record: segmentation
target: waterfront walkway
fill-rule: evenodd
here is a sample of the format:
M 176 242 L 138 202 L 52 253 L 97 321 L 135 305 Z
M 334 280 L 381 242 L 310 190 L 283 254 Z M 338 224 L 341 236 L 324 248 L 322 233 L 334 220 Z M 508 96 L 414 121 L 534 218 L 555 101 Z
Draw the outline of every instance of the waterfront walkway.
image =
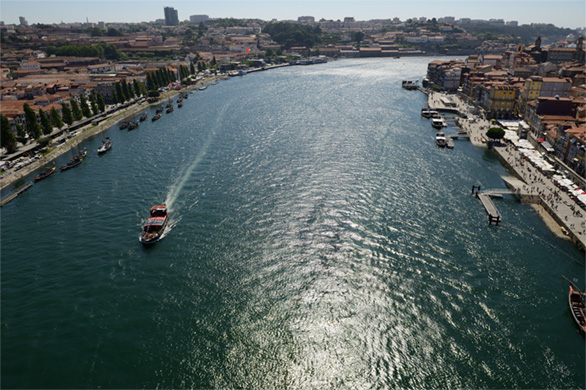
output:
M 551 178 L 541 172 L 525 160 L 524 156 L 511 145 L 496 147 L 492 149 L 505 167 L 519 179 L 504 179 L 508 187 L 512 189 L 522 202 L 539 204 L 559 226 L 565 229 L 569 237 L 582 252 L 586 246 L 586 212 L 564 191 L 556 186 Z M 469 138 L 473 145 L 487 147 L 486 133 L 491 122 L 478 116 L 475 108 L 471 106 L 459 96 L 436 92 L 428 92 L 428 108 L 439 111 L 446 110 L 460 114 L 465 114 L 465 118 L 459 117 L 456 124 L 469 135 Z M 446 106 L 447 100 L 451 100 L 452 105 Z M 452 99 L 441 99 L 448 96 Z

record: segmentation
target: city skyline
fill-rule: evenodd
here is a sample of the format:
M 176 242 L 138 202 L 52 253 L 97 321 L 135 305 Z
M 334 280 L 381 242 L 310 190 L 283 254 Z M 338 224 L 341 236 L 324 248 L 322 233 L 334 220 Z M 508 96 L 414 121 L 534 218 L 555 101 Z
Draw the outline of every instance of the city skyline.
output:
M 549 1 L 538 1 L 470 0 L 466 1 L 446 0 L 384 1 L 380 0 L 358 1 L 335 1 L 331 0 L 307 1 L 273 0 L 255 1 L 233 0 L 207 1 L 163 1 L 155 0 L 149 1 L 127 0 L 119 2 L 86 0 L 80 1 L 5 0 L 0 4 L 1 20 L 6 24 L 19 24 L 19 17 L 25 17 L 29 24 L 44 23 L 48 24 L 84 22 L 129 23 L 150 22 L 164 18 L 164 7 L 171 7 L 178 11 L 179 21 L 189 20 L 190 15 L 206 14 L 213 18 L 255 18 L 265 20 L 295 20 L 301 16 L 313 16 L 317 21 L 321 19 L 342 20 L 346 17 L 353 17 L 357 20 L 386 19 L 398 18 L 404 21 L 410 18 L 439 18 L 451 16 L 457 19 L 465 18 L 486 20 L 493 19 L 501 19 L 505 21 L 516 21 L 520 24 L 543 23 L 550 23 L 559 27 L 574 28 L 586 28 L 586 3 L 580 0 L 569 0 L 557 1 L 553 10 Z

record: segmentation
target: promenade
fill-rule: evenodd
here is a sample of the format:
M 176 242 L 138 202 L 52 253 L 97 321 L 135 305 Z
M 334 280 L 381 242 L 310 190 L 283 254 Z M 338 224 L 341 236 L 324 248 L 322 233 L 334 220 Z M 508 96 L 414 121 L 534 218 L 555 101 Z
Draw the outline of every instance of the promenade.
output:
M 535 167 L 510 143 L 505 146 L 492 148 L 493 151 L 508 170 L 523 182 L 518 190 L 524 194 L 526 199 L 533 199 L 534 207 L 551 230 L 558 235 L 571 239 L 578 249 L 583 251 L 586 246 L 586 213 L 566 191 L 557 187 L 552 178 L 541 172 Z M 481 118 L 475 114 L 475 109 L 458 96 L 435 92 L 430 92 L 428 96 L 428 108 L 436 110 L 456 110 L 461 114 L 465 114 L 466 118 L 458 118 L 458 124 L 469 136 L 470 141 L 476 146 L 487 147 L 486 132 L 491 124 L 488 120 Z M 453 106 L 445 106 L 445 96 L 450 96 Z M 565 229 L 564 233 L 561 227 Z
M 18 170 L 12 169 L 8 169 L 0 178 L 0 190 L 3 190 L 16 182 L 25 178 L 37 170 L 50 163 L 60 156 L 66 153 L 79 145 L 83 141 L 104 131 L 129 117 L 134 116 L 145 110 L 151 105 L 157 105 L 164 101 L 177 95 L 182 92 L 190 90 L 218 79 L 218 76 L 212 76 L 179 91 L 175 90 L 168 91 L 162 94 L 158 102 L 150 104 L 141 99 L 137 99 L 135 103 L 123 109 L 119 109 L 110 115 L 107 119 L 96 125 L 91 123 L 79 129 L 75 130 L 76 135 L 71 138 L 67 138 L 63 135 L 65 142 L 52 148 L 49 153 L 34 161 Z M 36 148 L 36 142 L 22 147 L 21 149 L 32 149 Z M 76 126 L 75 122 L 72 126 Z M 67 128 L 63 130 L 67 131 Z

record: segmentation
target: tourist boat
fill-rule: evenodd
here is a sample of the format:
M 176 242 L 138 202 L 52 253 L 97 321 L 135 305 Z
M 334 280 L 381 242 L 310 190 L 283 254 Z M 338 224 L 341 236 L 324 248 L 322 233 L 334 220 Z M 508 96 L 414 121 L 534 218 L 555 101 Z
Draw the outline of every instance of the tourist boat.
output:
M 156 114 L 156 115 L 152 117 L 152 122 L 153 122 L 161 118 L 161 114 L 159 113 Z
M 49 168 L 43 172 L 36 176 L 34 178 L 35 181 L 39 181 L 45 178 L 46 178 L 52 174 L 53 174 L 56 168 L 54 167 L 50 167 L 52 168 Z
M 167 114 L 172 112 L 174 111 L 174 107 L 173 106 L 169 106 L 166 110 L 166 112 Z
M 164 108 L 162 107 L 158 107 L 156 110 L 156 114 L 159 114 L 163 112 Z
M 443 118 L 434 118 L 432 117 L 431 121 L 432 127 L 439 129 L 440 129 L 447 126 Z
M 167 209 L 166 205 L 158 205 L 152 207 L 150 211 L 150 215 L 148 219 L 145 223 L 142 231 L 140 237 L 140 242 L 144 244 L 151 244 L 155 243 L 159 241 L 166 227 L 169 218 Z
M 72 168 L 80 164 L 83 160 L 87 153 L 87 151 L 85 150 L 74 156 L 73 157 L 68 163 L 59 168 L 63 171 Z
M 178 108 L 184 107 L 183 106 L 183 102 L 181 101 L 179 102 L 178 103 Z
M 129 127 L 130 122 L 125 122 L 121 123 L 119 127 L 121 130 L 124 129 L 125 129 Z
M 139 123 L 135 121 L 134 122 L 130 122 L 129 126 L 128 127 L 128 131 L 133 130 L 139 127 Z
M 402 88 L 409 90 L 413 90 L 417 89 L 417 81 L 413 81 L 403 80 L 402 83 Z
M 570 282 L 569 295 L 569 303 L 571 312 L 574 319 L 577 324 L 582 332 L 586 334 L 586 324 L 585 301 L 585 296 L 586 294 L 582 292 Z
M 144 112 L 146 113 L 143 113 L 139 119 L 141 122 L 146 120 L 148 117 L 148 113 Z
M 444 133 L 442 132 L 437 132 L 435 141 L 438 146 L 441 147 L 445 147 L 447 143 L 447 141 Z
M 421 116 L 426 117 L 424 118 L 439 117 L 439 113 L 436 111 L 428 109 L 430 108 L 425 107 L 421 109 Z
M 106 152 L 111 149 L 112 144 L 111 140 L 108 138 L 106 138 L 103 142 L 102 140 L 103 144 L 97 149 L 98 154 L 102 154 Z

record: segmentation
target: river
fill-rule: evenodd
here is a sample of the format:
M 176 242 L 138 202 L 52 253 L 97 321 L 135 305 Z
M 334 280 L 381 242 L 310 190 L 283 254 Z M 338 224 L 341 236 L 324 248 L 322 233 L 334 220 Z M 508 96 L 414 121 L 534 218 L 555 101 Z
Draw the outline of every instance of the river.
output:
M 2 208 L 1 230 L 2 280 L 2 387 L 12 388 L 585 388 L 584 343 L 567 305 L 568 284 L 560 275 L 576 278 L 584 286 L 584 258 L 571 244 L 551 233 L 533 209 L 510 196 L 496 202 L 504 220 L 498 227 L 488 226 L 486 214 L 479 201 L 470 195 L 472 184 L 488 188 L 505 188 L 500 176 L 508 174 L 491 152 L 457 140 L 453 150 L 436 148 L 431 123 L 418 114 L 427 99 L 421 92 L 401 90 L 401 80 L 422 79 L 431 58 L 338 60 L 319 65 L 282 68 L 231 79 L 189 95 L 183 106 L 153 123 L 149 119 L 133 132 L 114 127 L 84 142 L 89 157 L 78 167 L 46 178 Z M 171 225 L 163 239 L 152 247 L 142 247 L 137 238 L 151 206 L 162 202 L 170 207 Z M 113 149 L 101 157 L 95 152 L 105 136 L 113 140 Z M 71 156 L 59 157 L 57 167 L 65 163 Z

